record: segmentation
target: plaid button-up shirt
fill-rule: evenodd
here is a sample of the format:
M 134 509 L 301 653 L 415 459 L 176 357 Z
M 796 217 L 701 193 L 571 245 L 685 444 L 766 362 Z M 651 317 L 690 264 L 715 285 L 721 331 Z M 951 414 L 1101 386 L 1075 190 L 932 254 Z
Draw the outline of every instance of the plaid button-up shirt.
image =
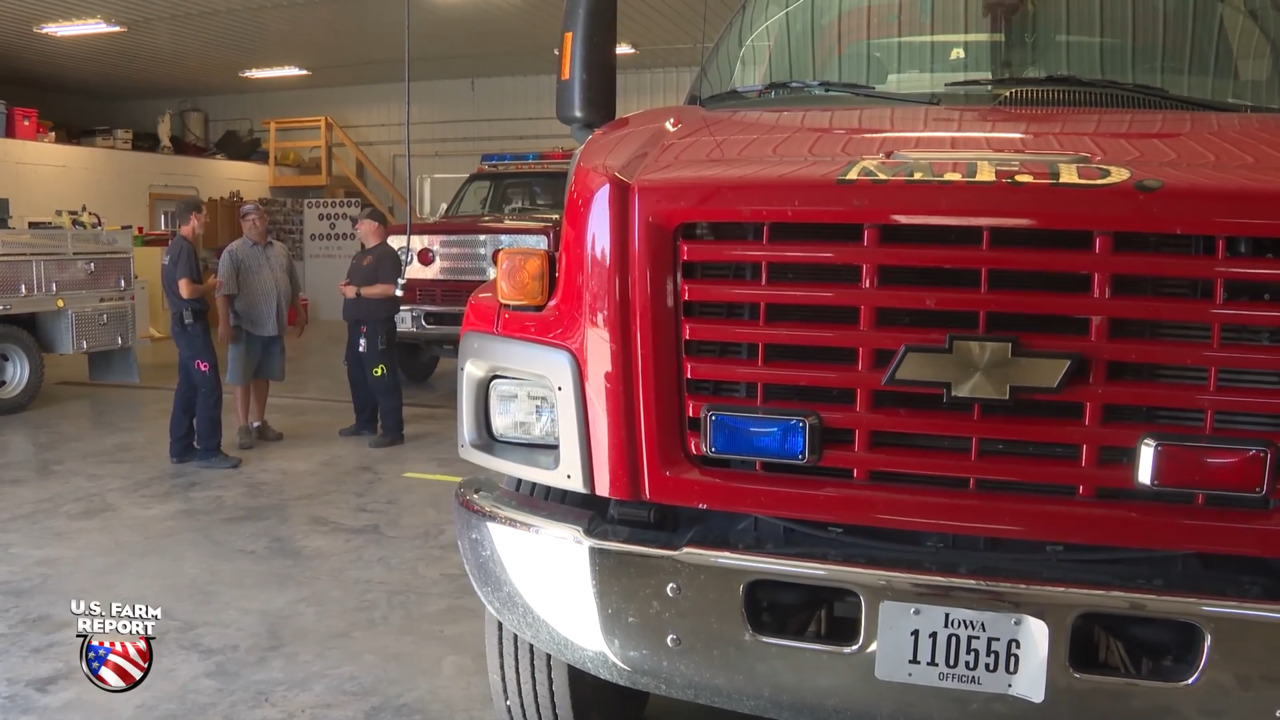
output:
M 301 283 L 296 266 L 284 244 L 270 239 L 260 245 L 243 235 L 224 250 L 219 261 L 218 276 L 222 283 L 217 295 L 231 297 L 232 324 L 256 335 L 273 336 L 284 334 L 288 325 L 288 308 L 298 300 L 301 293 Z

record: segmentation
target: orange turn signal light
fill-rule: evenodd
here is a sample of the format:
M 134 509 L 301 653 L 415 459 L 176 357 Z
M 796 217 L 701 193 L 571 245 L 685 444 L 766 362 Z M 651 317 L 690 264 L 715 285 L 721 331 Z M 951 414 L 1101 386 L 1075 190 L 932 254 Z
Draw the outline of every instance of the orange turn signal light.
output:
M 504 248 L 498 252 L 496 260 L 498 298 L 500 303 L 513 306 L 542 306 L 548 302 L 550 290 L 550 255 L 548 251 L 534 248 Z

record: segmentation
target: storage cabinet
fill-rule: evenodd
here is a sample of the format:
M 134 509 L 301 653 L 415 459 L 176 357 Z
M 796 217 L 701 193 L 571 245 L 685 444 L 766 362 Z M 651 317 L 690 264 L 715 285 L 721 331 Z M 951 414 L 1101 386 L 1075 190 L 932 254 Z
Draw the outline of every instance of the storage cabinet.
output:
M 100 291 L 126 290 L 132 288 L 134 278 L 132 256 L 92 257 L 40 260 L 40 292 L 47 294 Z
M 9 259 L 0 259 L 0 297 L 22 297 L 37 294 L 36 269 L 36 262 L 29 260 Z
M 132 302 L 106 304 L 94 307 L 61 310 L 55 313 L 43 313 L 37 317 L 37 333 L 42 344 L 55 354 L 75 354 L 122 347 L 132 342 L 137 334 Z

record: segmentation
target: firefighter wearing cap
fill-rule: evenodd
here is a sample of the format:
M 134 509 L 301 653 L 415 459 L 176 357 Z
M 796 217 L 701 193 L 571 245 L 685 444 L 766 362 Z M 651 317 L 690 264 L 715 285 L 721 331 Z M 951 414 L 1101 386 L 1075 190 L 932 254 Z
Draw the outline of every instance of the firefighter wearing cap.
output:
M 345 360 L 355 418 L 354 424 L 339 431 L 342 437 L 374 436 L 368 444 L 372 449 L 404 444 L 404 432 L 402 391 L 396 354 L 396 335 L 395 316 L 400 308 L 400 300 L 394 293 L 403 268 L 399 254 L 387 243 L 388 218 L 376 208 L 366 207 L 352 221 L 362 248 L 352 259 L 346 277 L 339 287 L 343 298 L 343 318 L 348 327 Z
M 234 388 L 238 421 L 238 447 L 249 450 L 260 441 L 280 441 L 285 436 L 265 419 L 269 383 L 285 380 L 285 334 L 288 328 L 288 312 L 291 307 L 296 311 L 298 334 L 302 334 L 308 320 L 301 304 L 302 285 L 296 266 L 285 245 L 268 237 L 268 218 L 262 206 L 254 201 L 241 206 L 239 213 L 243 235 L 226 247 L 219 259 L 218 275 L 221 284 L 216 300 L 219 313 L 224 320 L 218 327 L 219 340 L 228 346 L 226 383 Z

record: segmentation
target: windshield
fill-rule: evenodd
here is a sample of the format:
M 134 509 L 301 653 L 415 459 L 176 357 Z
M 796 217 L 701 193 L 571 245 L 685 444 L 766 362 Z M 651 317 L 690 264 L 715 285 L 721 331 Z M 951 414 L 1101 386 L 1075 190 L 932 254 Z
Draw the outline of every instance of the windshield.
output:
M 1280 33 L 1280 0 L 746 0 L 711 50 L 691 92 L 691 102 L 742 87 L 792 80 L 823 81 L 864 84 L 881 91 L 935 93 L 945 101 L 948 93 L 984 91 L 985 87 L 946 87 L 955 81 L 1064 74 L 1157 86 L 1170 92 L 1204 99 L 1272 106 L 1280 105 L 1280 55 L 1275 44 Z
M 518 173 L 489 173 L 472 176 L 459 188 L 443 216 L 493 215 L 548 214 L 560 215 L 563 211 L 566 190 L 567 172 L 541 173 L 522 172 Z

